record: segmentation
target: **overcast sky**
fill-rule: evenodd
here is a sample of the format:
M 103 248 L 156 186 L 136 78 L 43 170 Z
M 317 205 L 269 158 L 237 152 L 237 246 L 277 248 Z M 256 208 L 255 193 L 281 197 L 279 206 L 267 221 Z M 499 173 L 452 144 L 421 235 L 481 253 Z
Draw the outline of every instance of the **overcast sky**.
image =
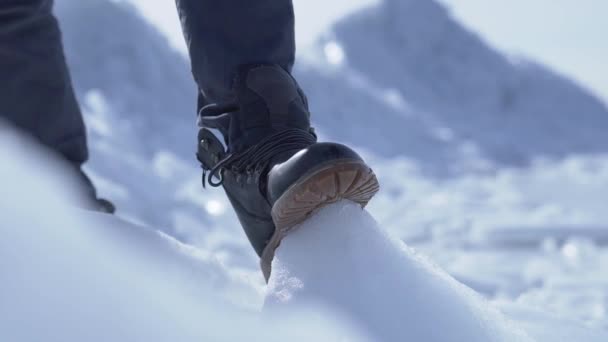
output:
M 526 56 L 541 62 L 583 84 L 608 102 L 608 0 L 441 0 L 461 22 L 478 33 L 493 45 L 509 53 Z M 309 44 L 333 21 L 351 12 L 381 0 L 294 0 L 296 14 L 298 47 L 302 48 Z M 183 48 L 183 41 L 174 7 L 174 0 L 131 0 L 140 8 L 149 19 L 157 24 L 170 38 L 174 45 Z

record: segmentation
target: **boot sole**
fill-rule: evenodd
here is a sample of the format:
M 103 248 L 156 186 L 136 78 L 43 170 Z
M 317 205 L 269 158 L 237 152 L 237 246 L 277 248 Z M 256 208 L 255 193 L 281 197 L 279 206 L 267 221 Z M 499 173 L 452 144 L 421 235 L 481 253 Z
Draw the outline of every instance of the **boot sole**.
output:
M 262 269 L 267 282 L 269 278 L 271 262 L 274 256 L 274 252 L 283 238 L 288 233 L 296 226 L 304 221 L 316 211 L 321 208 L 344 199 L 356 202 L 364 208 L 379 190 L 379 183 L 376 176 L 370 167 L 361 160 L 346 159 L 346 160 L 331 161 L 312 170 L 302 177 L 287 190 L 274 204 L 272 210 L 272 217 L 276 227 L 275 232 L 264 251 L 261 260 Z

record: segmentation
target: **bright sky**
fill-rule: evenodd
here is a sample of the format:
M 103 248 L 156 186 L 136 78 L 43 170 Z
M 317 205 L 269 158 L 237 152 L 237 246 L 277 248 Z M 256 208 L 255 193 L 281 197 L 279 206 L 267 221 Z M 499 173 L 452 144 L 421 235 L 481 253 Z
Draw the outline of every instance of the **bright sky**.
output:
M 455 17 L 478 33 L 493 45 L 509 53 L 527 56 L 544 64 L 574 79 L 596 93 L 608 103 L 608 0 L 439 0 L 448 5 Z M 299 49 L 306 46 L 333 21 L 357 9 L 380 0 L 294 0 L 296 15 L 296 35 Z M 183 40 L 174 7 L 174 0 L 130 0 L 138 6 L 149 19 L 157 24 L 170 38 L 174 45 L 183 49 Z
M 570 77 L 593 91 L 608 103 L 608 0 L 440 0 L 449 6 L 454 14 L 460 21 L 480 34 L 493 45 L 504 51 L 530 57 Z

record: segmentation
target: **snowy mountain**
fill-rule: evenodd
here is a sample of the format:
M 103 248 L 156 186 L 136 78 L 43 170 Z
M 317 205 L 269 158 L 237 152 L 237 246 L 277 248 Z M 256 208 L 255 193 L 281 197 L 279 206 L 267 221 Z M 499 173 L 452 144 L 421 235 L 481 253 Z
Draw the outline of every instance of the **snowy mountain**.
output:
M 384 156 L 406 155 L 440 170 L 451 167 L 462 158 L 481 157 L 499 165 L 525 165 L 536 156 L 560 158 L 575 153 L 608 152 L 608 139 L 604 136 L 608 126 L 608 109 L 595 97 L 569 80 L 533 62 L 509 57 L 495 50 L 451 18 L 446 9 L 435 1 L 423 0 L 384 0 L 377 7 L 364 10 L 337 23 L 299 65 L 298 75 L 311 100 L 314 118 L 327 135 L 364 147 Z

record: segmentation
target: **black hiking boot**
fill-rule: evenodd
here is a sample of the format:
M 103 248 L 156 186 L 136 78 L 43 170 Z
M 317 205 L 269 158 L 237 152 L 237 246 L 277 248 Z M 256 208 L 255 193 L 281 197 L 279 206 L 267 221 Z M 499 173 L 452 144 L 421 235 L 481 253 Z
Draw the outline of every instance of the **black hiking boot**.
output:
M 282 238 L 293 228 L 302 222 L 316 210 L 330 203 L 343 199 L 351 200 L 365 206 L 378 190 L 379 186 L 375 175 L 358 154 L 344 145 L 332 143 L 317 143 L 316 135 L 310 125 L 310 116 L 306 99 L 295 80 L 281 67 L 273 65 L 256 65 L 244 67 L 240 70 L 233 86 L 236 101 L 222 105 L 209 105 L 201 109 L 199 117 L 199 143 L 197 156 L 203 167 L 203 187 L 207 183 L 213 186 L 222 185 L 254 249 L 261 258 L 261 265 L 265 278 L 269 280 L 271 261 Z

